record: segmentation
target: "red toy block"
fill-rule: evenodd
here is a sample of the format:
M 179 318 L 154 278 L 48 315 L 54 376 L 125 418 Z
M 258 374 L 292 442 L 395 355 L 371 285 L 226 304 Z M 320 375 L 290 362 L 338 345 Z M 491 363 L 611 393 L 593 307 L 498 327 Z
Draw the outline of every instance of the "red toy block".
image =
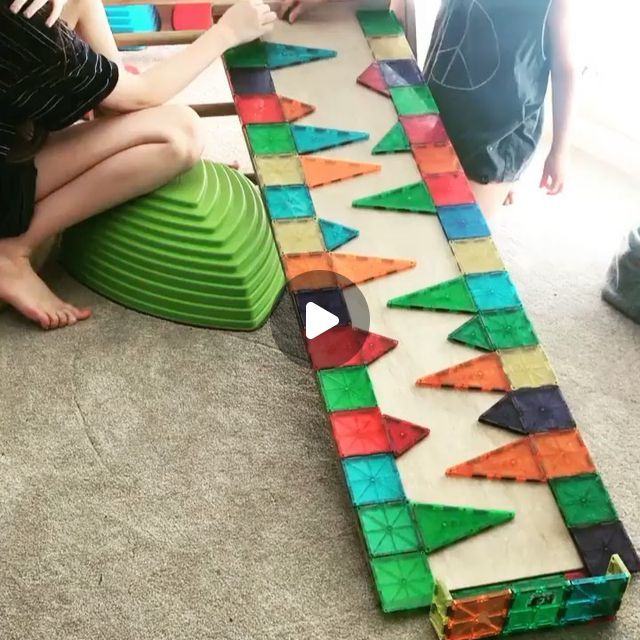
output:
M 276 94 L 261 94 L 259 95 L 239 95 L 235 96 L 236 110 L 243 124 L 263 124 L 282 123 L 287 121 L 279 99 Z
M 428 436 L 430 432 L 429 428 L 422 427 L 409 422 L 386 415 L 382 415 L 383 423 L 388 439 L 391 448 L 395 456 L 399 457 Z
M 391 95 L 383 76 L 379 63 L 372 63 L 357 79 L 358 83 L 376 92 L 388 97 Z
M 333 412 L 330 416 L 334 436 L 340 457 L 355 456 L 389 452 L 389 445 L 383 424 L 382 417 L 378 408 Z
M 210 3 L 190 3 L 188 4 L 181 4 L 174 7 L 172 17 L 172 26 L 175 31 L 186 30 L 207 30 L 213 25 L 212 14 L 212 8 Z
M 463 172 L 446 174 L 423 176 L 432 197 L 435 203 L 438 207 L 453 205 L 471 204 L 475 202 L 475 199 L 466 176 Z
M 400 120 L 411 145 L 415 147 L 428 145 L 449 144 L 449 139 L 441 119 L 437 114 L 426 114 L 425 115 L 407 116 L 401 116 Z

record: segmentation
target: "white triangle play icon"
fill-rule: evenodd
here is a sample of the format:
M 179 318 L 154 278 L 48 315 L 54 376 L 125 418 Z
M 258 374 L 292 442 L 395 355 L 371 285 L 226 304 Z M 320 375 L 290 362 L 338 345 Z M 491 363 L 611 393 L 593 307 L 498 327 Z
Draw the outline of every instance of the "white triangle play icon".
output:
M 307 339 L 311 340 L 331 329 L 339 324 L 339 318 L 335 315 L 329 312 L 313 302 L 308 302 L 305 308 L 305 321 L 306 327 L 305 334 Z

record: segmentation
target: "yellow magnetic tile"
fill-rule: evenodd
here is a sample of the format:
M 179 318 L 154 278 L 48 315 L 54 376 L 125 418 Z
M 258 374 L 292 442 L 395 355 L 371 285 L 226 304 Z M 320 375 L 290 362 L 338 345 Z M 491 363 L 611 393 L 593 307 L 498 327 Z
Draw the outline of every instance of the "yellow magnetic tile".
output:
M 505 267 L 493 241 L 489 238 L 484 238 L 480 239 L 460 240 L 450 242 L 451 247 L 457 262 L 462 272 L 466 274 L 473 273 L 482 273 L 498 271 L 504 271 Z
M 504 370 L 513 388 L 536 387 L 547 385 L 557 385 L 557 379 L 545 353 L 539 345 L 535 347 L 509 350 L 499 352 Z
M 256 169 L 260 183 L 264 186 L 281 186 L 305 184 L 304 173 L 299 159 L 297 155 L 291 155 L 289 156 L 262 156 L 254 158 Z
M 373 38 L 368 38 L 370 47 L 376 60 L 409 59 L 414 59 L 414 54 L 404 34 L 397 36 L 393 36 Z
M 322 252 L 326 250 L 318 220 L 314 219 L 291 220 L 277 220 L 272 222 L 276 240 L 281 252 L 285 254 L 297 253 Z

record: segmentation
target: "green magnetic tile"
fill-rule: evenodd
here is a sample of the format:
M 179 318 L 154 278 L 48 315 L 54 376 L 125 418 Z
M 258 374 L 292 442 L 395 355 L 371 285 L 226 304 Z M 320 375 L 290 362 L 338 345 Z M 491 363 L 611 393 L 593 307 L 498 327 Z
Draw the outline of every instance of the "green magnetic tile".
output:
M 358 514 L 362 531 L 370 556 L 377 556 L 409 552 L 419 550 L 420 545 L 409 506 L 407 503 L 394 504 L 387 503 L 374 506 L 358 508 Z
M 593 525 L 617 520 L 617 513 L 608 493 L 600 477 L 597 473 L 551 479 L 549 483 L 568 527 L 575 527 Z
M 440 112 L 430 91 L 426 85 L 420 85 L 416 86 L 391 88 L 390 91 L 392 99 L 397 111 L 400 116 L 405 116 L 429 114 L 436 114 Z
M 447 336 L 450 341 L 457 342 L 483 350 L 488 351 L 493 351 L 494 347 L 490 339 L 484 324 L 480 316 L 475 316 Z
M 371 152 L 375 155 L 391 153 L 406 152 L 411 151 L 411 146 L 401 122 L 398 122 L 376 145 Z M 432 201 L 430 205 L 434 206 Z
M 225 54 L 225 61 L 228 68 L 266 68 L 268 65 L 267 55 L 265 43 L 260 40 L 256 40 L 249 43 L 238 46 L 228 50 Z
M 279 124 L 255 124 L 247 125 L 246 130 L 251 148 L 254 155 L 285 155 L 297 153 L 294 139 L 289 125 L 285 123 Z
M 553 574 L 553 575 L 534 578 L 529 578 L 517 581 L 497 583 L 489 585 L 453 590 L 452 595 L 454 599 L 468 598 L 485 594 L 489 594 L 507 590 L 522 589 L 520 590 L 543 588 L 553 588 L 561 584 L 569 585 L 569 581 L 561 574 Z
M 367 368 L 363 366 L 356 366 L 322 370 L 317 373 L 324 399 L 328 411 L 335 411 L 373 407 L 377 405 L 374 392 Z
M 377 589 L 379 594 L 382 607 L 385 612 L 391 612 L 429 607 L 432 601 L 435 583 L 428 564 L 427 556 L 423 553 L 410 553 L 371 559 L 371 565 Z
M 487 312 L 481 315 L 482 320 L 494 349 L 507 349 L 531 346 L 536 346 L 539 342 L 534 329 L 525 312 L 521 309 L 507 311 Z
M 572 580 L 563 615 L 562 622 L 567 624 L 585 622 L 599 618 L 614 616 L 620 607 L 624 594 L 628 585 L 629 577 L 623 574 L 601 576 Z
M 387 302 L 387 306 L 394 308 L 406 308 L 459 312 L 476 312 L 477 308 L 471 295 L 464 277 L 460 277 L 430 287 L 397 297 Z
M 353 506 L 359 506 L 401 501 L 406 499 L 394 456 L 390 454 L 383 453 L 350 457 L 342 459 L 342 464 L 347 485 Z
M 358 11 L 357 16 L 365 36 L 370 37 L 397 35 L 403 33 L 403 29 L 401 24 L 393 11 L 382 11 Z

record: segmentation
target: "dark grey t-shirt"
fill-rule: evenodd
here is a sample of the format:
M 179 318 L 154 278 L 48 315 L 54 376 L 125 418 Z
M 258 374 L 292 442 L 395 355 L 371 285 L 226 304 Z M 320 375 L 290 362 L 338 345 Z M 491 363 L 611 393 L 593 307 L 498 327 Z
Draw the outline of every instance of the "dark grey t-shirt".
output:
M 543 120 L 543 108 L 549 80 L 550 64 L 548 53 L 547 21 L 552 0 L 443 0 L 435 26 L 425 69 L 425 77 L 440 108 L 443 120 L 465 170 L 470 178 L 481 183 L 514 181 L 518 179 L 531 157 L 540 139 Z

